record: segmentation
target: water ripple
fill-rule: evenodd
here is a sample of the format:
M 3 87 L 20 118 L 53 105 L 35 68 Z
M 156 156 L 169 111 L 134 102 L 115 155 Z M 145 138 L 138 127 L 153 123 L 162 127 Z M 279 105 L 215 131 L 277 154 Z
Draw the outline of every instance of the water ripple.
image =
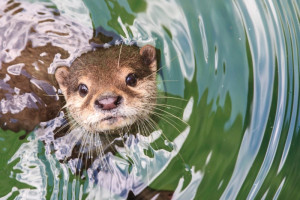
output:
M 137 194 L 150 185 L 159 191 L 167 189 L 173 192 L 173 199 L 250 199 L 259 198 L 264 199 L 292 197 L 299 197 L 296 174 L 299 170 L 298 157 L 299 146 L 300 114 L 299 98 L 300 92 L 299 52 L 300 48 L 299 1 L 257 1 L 235 0 L 225 3 L 202 0 L 185 3 L 176 0 L 162 1 L 139 1 L 140 8 L 134 1 L 84 1 L 69 0 L 65 1 L 54 0 L 44 3 L 32 0 L 22 2 L 23 12 L 17 12 L 19 6 L 5 13 L 2 8 L 6 8 L 6 1 L 0 1 L 0 61 L 10 62 L 20 55 L 29 40 L 36 46 L 42 46 L 49 42 L 68 51 L 71 56 L 62 60 L 58 54 L 47 72 L 52 73 L 58 65 L 69 65 L 75 57 L 87 50 L 88 41 L 92 34 L 92 24 L 101 24 L 106 28 L 119 33 L 127 40 L 136 40 L 138 45 L 151 44 L 156 46 L 161 52 L 162 73 L 160 78 L 167 83 L 160 89 L 169 94 L 182 96 L 189 100 L 184 103 L 181 117 L 191 125 L 178 132 L 168 129 L 169 124 L 160 123 L 164 129 L 153 132 L 148 138 L 141 135 L 127 137 L 125 147 L 116 147 L 118 155 L 108 154 L 95 160 L 91 168 L 80 177 L 74 175 L 80 161 L 78 157 L 61 164 L 58 160 L 68 158 L 82 131 L 74 130 L 67 136 L 54 139 L 54 129 L 61 126 L 63 115 L 48 122 L 43 123 L 9 160 L 8 164 L 18 163 L 13 167 L 23 172 L 16 174 L 16 180 L 34 187 L 37 189 L 20 189 L 13 186 L 3 198 L 10 198 L 18 191 L 17 198 L 28 197 L 35 199 L 50 198 L 54 199 L 83 198 L 126 199 L 130 191 Z M 10 88 L 8 82 L 12 76 L 22 74 L 22 62 L 8 67 L 8 71 L 0 81 L 0 87 L 9 93 L 17 93 L 9 102 L 2 99 L 0 109 L 4 112 L 18 112 L 34 99 L 29 94 L 19 94 L 19 88 Z M 56 94 L 51 86 L 32 79 L 32 83 L 52 94 Z M 156 144 L 162 142 L 162 148 L 153 148 Z M 165 135 L 171 136 L 174 140 L 165 139 Z M 110 169 L 102 166 L 104 160 Z M 178 107 L 177 101 L 169 106 Z M 5 141 L 1 134 L 0 142 Z M 177 82 L 166 82 L 170 79 Z M 36 63 L 32 67 L 38 67 Z
M 244 134 L 240 149 L 233 174 L 222 196 L 222 199 L 235 199 L 257 155 L 262 142 L 267 123 L 271 105 L 271 97 L 273 92 L 273 86 L 275 69 L 271 66 L 274 66 L 274 51 L 272 47 L 272 38 L 268 37 L 269 33 L 272 31 L 265 28 L 267 24 L 266 16 L 263 15 L 262 5 L 253 1 L 245 1 L 243 2 L 236 2 L 236 6 L 241 14 L 246 32 L 249 41 L 253 66 L 248 67 L 252 67 L 253 73 L 254 94 L 253 95 L 251 123 Z M 278 143 L 278 136 L 275 132 L 275 138 Z M 271 163 L 267 163 L 269 168 Z M 279 104 L 280 108 L 283 107 Z

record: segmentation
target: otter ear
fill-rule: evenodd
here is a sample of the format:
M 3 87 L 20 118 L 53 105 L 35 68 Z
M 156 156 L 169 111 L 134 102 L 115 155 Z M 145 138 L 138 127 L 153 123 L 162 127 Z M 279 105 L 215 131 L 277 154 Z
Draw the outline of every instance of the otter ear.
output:
M 69 74 L 69 68 L 67 67 L 62 67 L 58 68 L 55 72 L 55 76 L 57 83 L 58 81 L 59 86 L 62 91 L 63 95 L 66 96 L 67 84 L 68 84 Z
M 157 69 L 156 54 L 156 50 L 153 46 L 149 45 L 147 45 L 143 46 L 140 50 L 140 54 L 142 57 L 142 59 L 145 65 L 149 66 L 152 71 L 156 71 Z

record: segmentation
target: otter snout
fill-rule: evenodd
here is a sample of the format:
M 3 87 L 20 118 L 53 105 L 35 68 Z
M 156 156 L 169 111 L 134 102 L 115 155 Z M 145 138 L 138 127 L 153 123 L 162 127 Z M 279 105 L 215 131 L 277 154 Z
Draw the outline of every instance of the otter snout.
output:
M 106 111 L 114 109 L 118 107 L 121 103 L 123 99 L 121 96 L 114 95 L 116 96 L 111 95 L 109 96 L 101 96 L 96 100 L 94 104 L 95 104 L 95 108 L 98 109 L 104 110 Z

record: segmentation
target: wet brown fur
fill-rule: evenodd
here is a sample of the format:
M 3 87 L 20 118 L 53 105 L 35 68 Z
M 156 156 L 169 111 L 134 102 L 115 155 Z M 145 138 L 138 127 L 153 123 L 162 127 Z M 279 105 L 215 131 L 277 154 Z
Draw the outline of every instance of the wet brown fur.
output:
M 10 79 L 7 83 L 0 82 L 0 100 L 6 100 L 9 96 L 16 95 L 13 88 L 19 88 L 20 90 L 19 94 L 31 93 L 38 101 L 35 106 L 35 108 L 24 108 L 24 110 L 18 113 L 13 114 L 10 112 L 4 113 L 0 112 L 0 128 L 11 130 L 16 132 L 22 130 L 28 132 L 34 129 L 39 122 L 49 120 L 57 116 L 59 109 L 63 106 L 62 97 L 60 100 L 56 100 L 54 96 L 50 96 L 43 90 L 38 88 L 29 81 L 33 79 L 41 80 L 57 88 L 58 86 L 53 75 L 47 73 L 47 69 L 53 61 L 54 57 L 57 53 L 61 53 L 61 58 L 66 58 L 70 55 L 66 51 L 58 47 L 53 46 L 49 44 L 41 47 L 33 47 L 29 41 L 26 47 L 16 59 L 8 63 L 1 62 L 0 77 L 2 81 L 5 78 L 8 73 Z M 12 75 L 7 72 L 7 68 L 12 65 L 23 63 L 25 64 L 20 75 Z M 39 70 L 36 70 L 33 64 L 35 62 L 38 66 Z M 39 56 L 44 52 L 48 54 L 45 56 Z

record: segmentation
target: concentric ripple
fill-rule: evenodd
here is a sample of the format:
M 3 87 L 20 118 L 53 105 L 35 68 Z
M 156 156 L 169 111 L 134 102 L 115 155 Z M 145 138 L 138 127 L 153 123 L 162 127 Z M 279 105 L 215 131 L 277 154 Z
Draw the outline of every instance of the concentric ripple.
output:
M 82 2 L 74 0 L 62 1 L 54 0 L 48 3 L 36 1 L 23 2 L 14 8 L 7 9 L 7 1 L 0 2 L 0 60 L 6 63 L 18 57 L 29 39 L 34 45 L 41 46 L 49 42 L 67 50 L 71 56 L 66 59 L 56 58 L 48 70 L 51 74 L 56 66 L 63 63 L 69 65 L 76 56 L 87 49 L 88 41 L 92 36 L 92 26 L 100 26 L 109 31 L 114 31 L 123 37 L 125 41 L 136 40 L 138 45 L 153 44 L 160 52 L 160 62 L 161 68 L 158 79 L 159 101 L 162 105 L 158 109 L 171 113 L 158 120 L 158 128 L 147 136 L 125 134 L 126 140 L 114 141 L 124 143 L 123 147 L 116 145 L 117 154 L 108 153 L 101 157 L 97 157 L 91 167 L 80 175 L 75 173 L 81 161 L 80 157 L 73 159 L 66 159 L 77 144 L 82 130 L 75 130 L 65 137 L 55 138 L 53 132 L 55 128 L 62 125 L 63 114 L 51 121 L 43 123 L 25 140 L 17 140 L 21 133 L 0 132 L 0 146 L 1 166 L 6 166 L 4 172 L 0 171 L 0 181 L 10 179 L 12 184 L 6 184 L 0 192 L 0 197 L 8 198 L 55 199 L 124 199 L 131 195 L 146 195 L 138 197 L 149 198 L 165 195 L 179 199 L 299 199 L 300 141 L 299 69 L 300 65 L 300 5 L 298 0 L 282 1 L 271 0 L 257 1 L 242 0 L 224 1 L 195 0 L 190 2 L 177 0 L 162 1 L 156 0 L 101 1 L 91 0 Z M 0 87 L 7 87 L 8 76 L 18 74 L 22 68 L 21 64 L 9 67 L 8 75 L 0 82 Z M 94 145 L 100 145 L 102 141 L 91 136 L 84 142 L 95 141 Z M 1 109 L 8 108 L 2 99 Z M 7 88 L 11 93 L 16 92 L 16 88 Z M 36 32 L 30 32 L 31 27 L 35 28 Z

